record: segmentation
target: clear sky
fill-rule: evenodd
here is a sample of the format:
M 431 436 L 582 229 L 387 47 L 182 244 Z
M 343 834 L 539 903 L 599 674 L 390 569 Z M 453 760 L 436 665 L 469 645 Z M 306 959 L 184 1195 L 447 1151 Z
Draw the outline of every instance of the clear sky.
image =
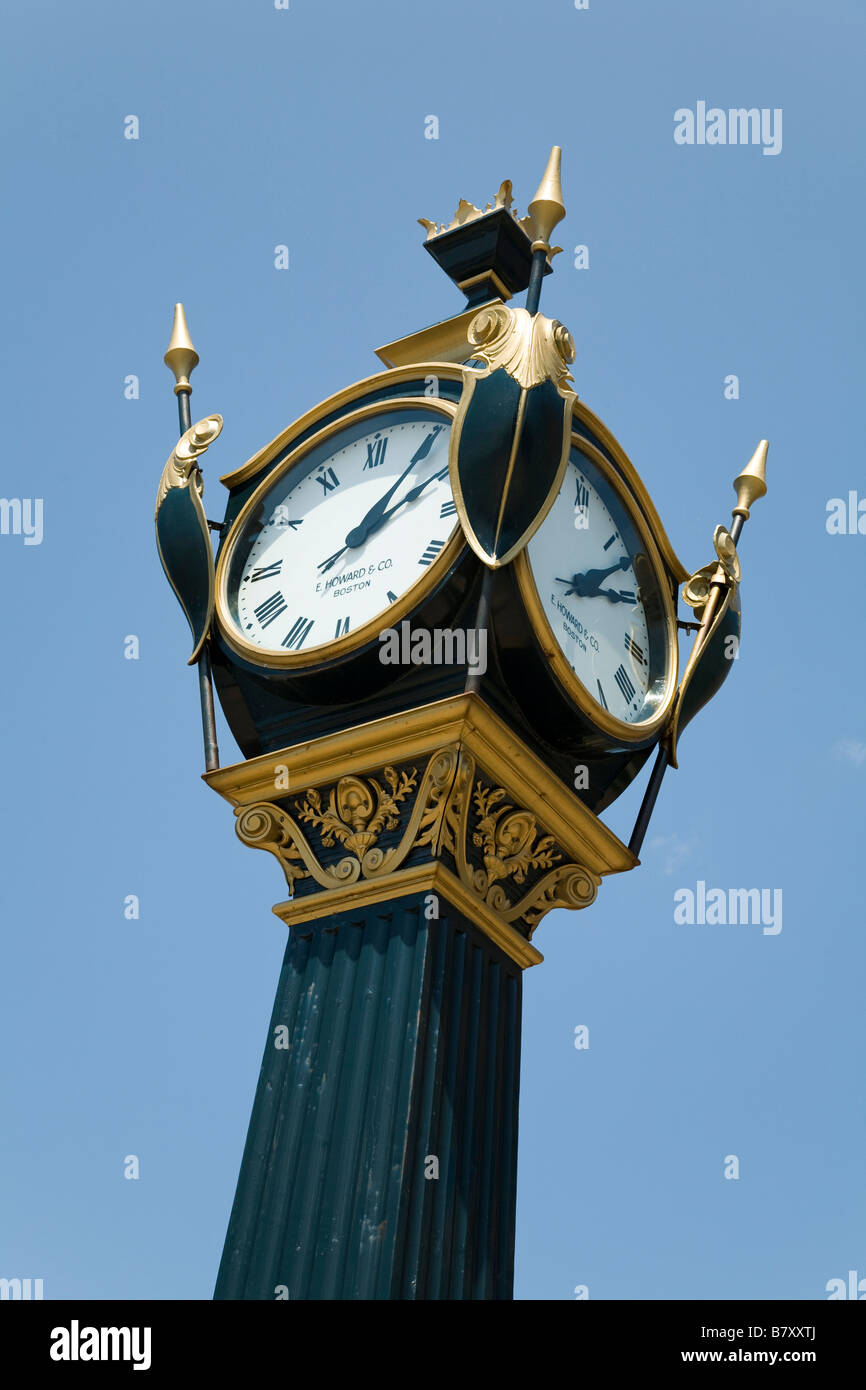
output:
M 859 0 L 589 0 L 445 0 L 423 7 L 400 0 L 293 0 L 287 11 L 266 0 L 6 0 L 0 93 L 6 183 L 3 497 L 44 500 L 42 544 L 2 534 L 2 1090 L 0 1094 L 0 1277 L 43 1277 L 45 1297 L 211 1297 L 286 936 L 269 907 L 285 895 L 278 865 L 236 840 L 230 808 L 203 785 L 196 673 L 187 667 L 188 629 L 158 565 L 153 532 L 154 491 L 177 432 L 172 380 L 163 363 L 174 301 L 182 298 L 201 361 L 193 379 L 192 419 L 220 411 L 226 427 L 205 461 L 207 514 L 223 515 L 219 479 L 317 401 L 378 369 L 372 348 L 460 310 L 462 299 L 424 252 L 417 216 L 449 220 L 461 195 L 483 206 L 508 176 L 523 214 L 554 142 L 562 145 L 566 219 L 541 308 L 566 323 L 578 345 L 574 387 L 631 454 L 688 569 L 708 563 L 714 525 L 730 520 L 731 482 L 762 436 L 770 440 L 768 497 L 756 504 L 742 542 L 744 624 L 740 658 L 720 696 L 682 737 L 680 771 L 669 773 L 637 872 L 607 881 L 590 911 L 546 917 L 534 938 L 547 959 L 525 977 L 516 1282 L 518 1299 L 596 1299 L 825 1298 L 827 1280 L 866 1270 L 863 1095 L 865 652 L 860 632 L 866 535 L 828 535 L 827 502 L 866 492 L 863 458 L 863 75 L 866 14 Z M 698 885 L 782 890 L 783 929 L 675 923 L 674 892 Z M 781 147 L 675 143 L 675 111 L 709 107 L 782 110 Z M 606 813 L 610 826 L 627 840 L 643 782 Z M 275 245 L 290 247 L 290 270 L 274 269 Z M 140 1180 L 124 1179 L 124 1157 L 139 1158 Z M 128 894 L 140 897 L 139 920 L 123 916 Z M 123 658 L 127 636 L 139 638 L 140 660 Z M 589 247 L 589 268 L 575 269 L 574 246 Z M 139 140 L 123 138 L 128 115 L 139 117 Z M 574 1048 L 576 1026 L 589 1027 L 589 1049 Z M 139 377 L 139 399 L 124 398 L 127 376 Z M 239 757 L 223 725 L 223 761 Z

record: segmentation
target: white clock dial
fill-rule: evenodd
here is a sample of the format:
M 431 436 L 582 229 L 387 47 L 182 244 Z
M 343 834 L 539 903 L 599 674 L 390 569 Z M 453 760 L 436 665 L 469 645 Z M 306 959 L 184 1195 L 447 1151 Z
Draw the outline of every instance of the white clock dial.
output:
M 456 514 L 448 476 L 449 414 L 420 406 L 381 411 L 350 424 L 310 450 L 266 492 L 244 524 L 231 559 L 228 600 L 233 620 L 245 643 L 265 653 L 303 653 L 349 636 L 379 617 L 387 628 L 389 608 L 433 566 L 455 530 Z
M 560 491 L 547 517 L 526 548 L 541 607 L 566 662 L 596 705 L 624 724 L 638 724 L 654 716 L 669 681 L 666 628 L 660 587 L 644 544 L 616 493 L 597 466 L 580 451 L 573 450 Z

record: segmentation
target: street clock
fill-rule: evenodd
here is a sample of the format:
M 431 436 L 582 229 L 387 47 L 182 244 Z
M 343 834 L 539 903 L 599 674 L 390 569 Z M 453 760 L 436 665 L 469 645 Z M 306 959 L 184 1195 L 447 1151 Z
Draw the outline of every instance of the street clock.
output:
M 507 180 L 484 210 L 462 200 L 450 226 L 423 219 L 428 253 L 467 297 L 463 312 L 377 349 L 383 369 L 323 400 L 221 479 L 229 497 L 221 522 L 206 517 L 201 460 L 223 428 L 219 414 L 191 423 L 189 375 L 199 361 L 179 305 L 166 361 L 174 373 L 182 433 L 159 479 L 155 522 L 160 560 L 189 623 L 200 688 L 208 785 L 233 807 L 238 838 L 277 860 L 287 894 L 274 908 L 289 937 L 215 1296 L 229 1299 L 510 1298 L 512 1286 L 522 971 L 542 961 L 533 934 L 548 911 L 589 907 L 606 877 L 634 869 L 666 767 L 677 765 L 679 735 L 729 673 L 740 630 L 738 539 L 753 502 L 765 493 L 765 440 L 738 478 L 731 530 L 717 526 L 710 563 L 692 572 L 678 560 L 640 474 L 610 431 L 577 396 L 571 372 L 576 347 L 566 325 L 539 312 L 542 284 L 553 264 L 552 232 L 564 215 L 556 147 L 527 217 L 518 217 Z M 600 817 L 654 754 L 655 760 L 631 840 L 624 844 Z M 214 687 L 242 759 L 219 766 Z M 678 671 L 678 633 L 696 634 L 684 671 Z

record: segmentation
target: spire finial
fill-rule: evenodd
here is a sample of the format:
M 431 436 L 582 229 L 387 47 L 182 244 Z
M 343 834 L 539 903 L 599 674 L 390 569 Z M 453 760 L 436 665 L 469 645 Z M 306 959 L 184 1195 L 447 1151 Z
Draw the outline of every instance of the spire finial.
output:
M 734 516 L 742 516 L 745 520 L 749 517 L 751 505 L 767 493 L 766 476 L 766 463 L 769 445 L 767 440 L 761 440 L 748 464 L 732 483 L 737 495 L 737 503 L 733 511 Z
M 536 240 L 544 243 L 549 251 L 550 241 L 554 228 L 565 216 L 561 183 L 561 147 L 555 145 L 551 150 L 540 185 L 528 209 L 534 225 Z
M 171 338 L 163 359 L 176 378 L 175 395 L 182 391 L 189 394 L 191 390 L 189 376 L 199 361 L 199 356 L 194 347 L 191 340 L 182 303 L 176 303 Z

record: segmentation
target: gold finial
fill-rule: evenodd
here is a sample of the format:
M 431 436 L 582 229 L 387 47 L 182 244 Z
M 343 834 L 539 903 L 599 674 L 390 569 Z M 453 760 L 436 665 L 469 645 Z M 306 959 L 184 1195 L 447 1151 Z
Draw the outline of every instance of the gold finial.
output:
M 562 199 L 561 176 L 561 147 L 553 146 L 541 182 L 528 210 L 533 222 L 536 240 L 543 244 L 543 249 L 549 250 L 550 241 L 554 228 L 565 216 L 565 209 Z
M 191 341 L 182 302 L 175 305 L 172 333 L 169 346 L 164 356 L 165 362 L 176 378 L 175 395 L 184 390 L 188 395 L 191 391 L 189 376 L 199 361 L 199 356 Z
M 739 515 L 746 519 L 750 516 L 750 509 L 754 502 L 767 493 L 766 476 L 766 462 L 769 445 L 767 440 L 761 440 L 749 462 L 733 483 L 737 496 L 737 504 L 733 510 L 733 515 Z

